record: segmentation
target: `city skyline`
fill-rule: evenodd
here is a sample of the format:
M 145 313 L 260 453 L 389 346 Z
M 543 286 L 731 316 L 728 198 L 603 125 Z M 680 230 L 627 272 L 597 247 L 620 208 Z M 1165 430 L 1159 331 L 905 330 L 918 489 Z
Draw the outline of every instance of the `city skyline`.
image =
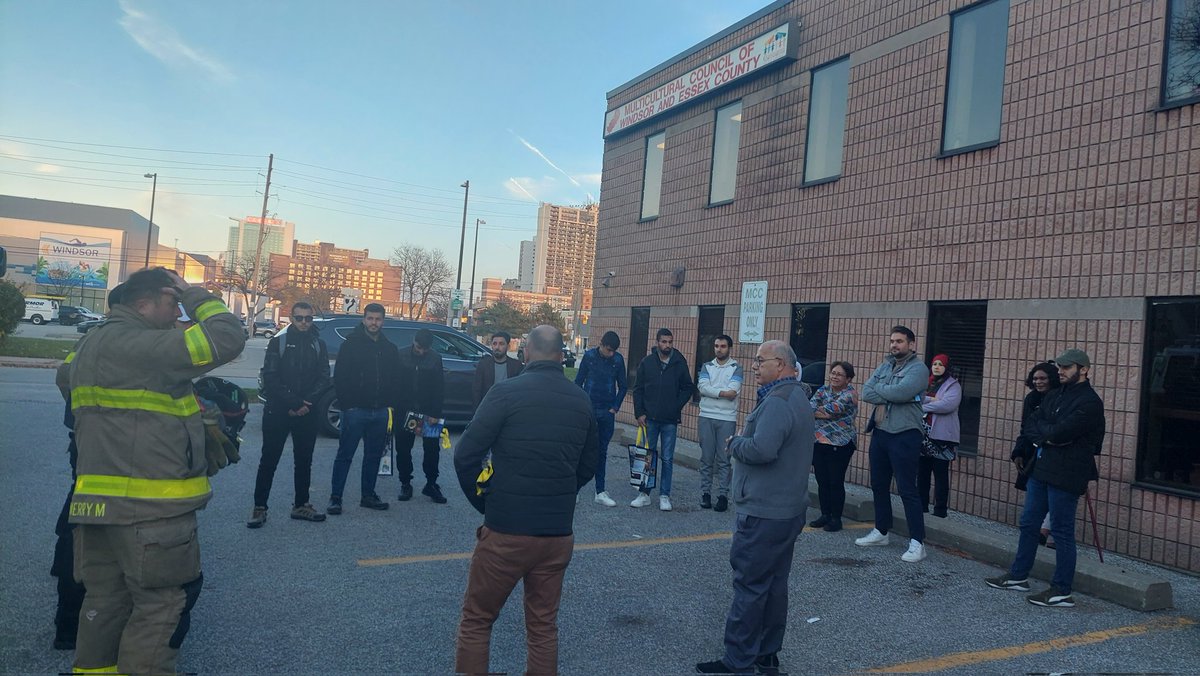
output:
M 154 223 L 161 227 L 160 244 L 215 257 L 224 249 L 229 219 L 260 215 L 268 154 L 276 154 L 268 214 L 296 224 L 296 239 L 330 241 L 385 257 L 405 242 L 440 249 L 457 265 L 463 210 L 463 181 L 470 181 L 466 249 L 472 248 L 473 219 L 480 218 L 478 277 L 515 278 L 521 240 L 534 236 L 539 201 L 575 206 L 599 199 L 604 94 L 713 32 L 759 9 L 765 2 L 672 1 L 646 6 L 625 1 L 605 5 L 533 3 L 511 7 L 471 2 L 403 6 L 364 2 L 356 12 L 333 12 L 314 2 L 276 7 L 219 2 L 198 6 L 120 0 L 116 2 L 0 4 L 0 81 L 8 95 L 0 113 L 0 172 L 8 195 L 127 208 L 148 217 L 152 182 L 142 174 L 158 174 Z M 35 36 L 56 34 L 55 50 Z

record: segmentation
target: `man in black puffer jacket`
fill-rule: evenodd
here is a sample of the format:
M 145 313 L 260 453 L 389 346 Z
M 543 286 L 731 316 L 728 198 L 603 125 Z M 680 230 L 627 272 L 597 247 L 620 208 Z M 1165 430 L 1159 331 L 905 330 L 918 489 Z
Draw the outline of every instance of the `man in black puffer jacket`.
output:
M 342 514 L 342 496 L 350 466 L 360 440 L 364 442 L 364 456 L 362 466 L 360 507 L 385 511 L 389 504 L 381 500 L 374 491 L 380 463 L 386 444 L 389 409 L 395 401 L 399 370 L 399 354 L 395 345 L 386 339 L 382 331 L 385 311 L 382 305 L 371 303 L 365 307 L 363 321 L 350 335 L 340 349 L 334 373 L 334 384 L 342 412 L 339 447 L 334 463 L 330 504 L 327 512 L 333 515 Z
M 291 518 L 320 523 L 326 518 L 309 503 L 312 459 L 319 427 L 318 415 L 315 411 L 318 396 L 328 386 L 330 377 L 327 347 L 314 324 L 314 309 L 309 303 L 301 301 L 294 304 L 291 310 L 291 327 L 282 335 L 271 338 L 266 349 L 262 371 L 262 385 L 266 399 L 263 414 L 263 448 L 254 491 L 254 506 L 247 528 L 261 528 L 267 519 L 269 498 L 274 476 L 288 436 L 292 437 L 294 461 L 294 503 Z
M 597 427 L 588 396 L 564 376 L 561 360 L 563 340 L 558 330 L 545 324 L 531 331 L 526 350 L 528 362 L 520 376 L 495 384 L 484 397 L 471 423 L 460 439 L 455 452 L 455 469 L 466 498 L 486 519 L 478 530 L 457 638 L 456 673 L 489 673 L 489 649 L 492 625 L 517 582 L 524 580 L 527 641 L 527 673 L 557 673 L 558 642 L 556 621 L 563 579 L 573 548 L 573 521 L 577 491 L 592 479 L 598 459 Z M 475 483 L 490 448 L 494 473 L 485 494 Z
M 397 453 L 397 471 L 401 484 L 400 501 L 409 501 L 413 494 L 411 483 L 413 476 L 412 450 L 416 436 L 421 436 L 423 451 L 422 467 L 426 480 L 422 493 L 439 505 L 447 502 L 438 484 L 440 443 L 439 436 L 424 436 L 425 427 L 436 426 L 443 416 L 445 381 L 442 358 L 433 348 L 433 332 L 423 328 L 416 332 L 412 345 L 399 351 L 399 374 L 396 409 L 400 422 L 394 427 Z M 408 429 L 402 424 L 409 412 L 424 415 L 424 427 L 414 430 Z M 435 427 L 431 427 L 434 432 L 440 431 Z
M 1008 574 L 985 580 L 993 588 L 1029 591 L 1028 574 L 1033 566 L 1039 541 L 1040 526 L 1046 514 L 1050 514 L 1051 532 L 1056 545 L 1056 564 L 1050 588 L 1026 598 L 1031 604 L 1048 607 L 1074 607 L 1071 592 L 1076 563 L 1075 516 L 1079 496 L 1084 494 L 1090 481 L 1099 478 L 1094 456 L 1099 455 L 1105 432 L 1104 404 L 1089 383 L 1090 359 L 1082 349 L 1068 349 L 1056 359 L 1061 387 L 1047 394 L 1039 408 L 1023 423 L 1021 437 L 1035 448 L 1034 466 L 1028 482 L 1024 510 L 1020 518 L 1020 537 L 1016 556 Z

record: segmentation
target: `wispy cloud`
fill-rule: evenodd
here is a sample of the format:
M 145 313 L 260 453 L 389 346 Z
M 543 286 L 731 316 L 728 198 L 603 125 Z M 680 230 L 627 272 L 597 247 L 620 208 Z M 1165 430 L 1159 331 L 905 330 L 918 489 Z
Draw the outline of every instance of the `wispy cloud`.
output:
M 532 152 L 542 159 L 545 163 L 568 179 L 571 183 L 577 187 L 582 187 L 580 183 L 573 177 L 548 158 L 543 152 L 519 135 L 514 133 L 519 142 Z
M 119 5 L 124 14 L 118 22 L 138 45 L 151 55 L 168 66 L 200 69 L 208 77 L 216 82 L 227 83 L 236 79 L 233 73 L 219 60 L 188 44 L 182 39 L 173 27 L 136 8 L 130 0 L 119 0 Z
M 60 173 L 63 168 L 57 165 L 43 163 L 38 165 L 35 169 L 35 172 L 39 173 L 54 174 Z
M 535 201 L 541 201 L 536 197 L 525 186 L 525 184 L 533 185 L 534 180 L 526 177 L 511 177 L 504 183 L 504 187 L 512 194 L 521 198 L 527 197 Z

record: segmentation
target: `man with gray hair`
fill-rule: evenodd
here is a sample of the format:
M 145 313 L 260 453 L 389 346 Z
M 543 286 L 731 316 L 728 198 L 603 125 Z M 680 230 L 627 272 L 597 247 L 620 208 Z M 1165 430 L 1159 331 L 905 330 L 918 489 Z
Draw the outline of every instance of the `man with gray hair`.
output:
M 492 627 L 516 584 L 523 580 L 527 639 L 527 674 L 552 674 L 558 671 L 557 616 L 564 575 L 573 552 L 573 522 L 577 491 L 592 479 L 599 458 L 597 424 L 588 395 L 564 376 L 562 364 L 563 335 L 554 327 L 543 325 L 531 331 L 526 348 L 527 365 L 518 376 L 496 383 L 485 395 L 473 419 L 455 447 L 455 471 L 466 498 L 485 518 L 478 529 L 457 636 L 455 672 L 472 674 L 488 673 Z M 481 466 L 490 449 L 492 473 L 484 486 L 479 481 Z
M 737 519 L 730 552 L 734 593 L 725 628 L 725 653 L 722 659 L 696 664 L 697 673 L 769 673 L 779 673 L 779 653 L 786 629 L 789 579 L 795 541 L 803 529 L 808 500 L 808 484 L 813 451 L 814 420 L 805 387 L 797 380 L 795 353 L 785 342 L 774 340 L 761 344 L 753 361 L 753 371 L 758 385 L 756 406 L 748 416 L 742 434 L 725 440 L 734 463 L 732 492 Z

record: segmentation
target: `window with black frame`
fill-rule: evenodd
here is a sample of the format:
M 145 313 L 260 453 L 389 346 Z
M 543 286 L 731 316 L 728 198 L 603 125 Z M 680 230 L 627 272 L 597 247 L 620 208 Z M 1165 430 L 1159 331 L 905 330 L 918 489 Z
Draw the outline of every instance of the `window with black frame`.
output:
M 830 306 L 826 304 L 792 304 L 789 343 L 794 351 L 801 366 L 800 377 L 803 382 L 818 386 L 825 383 L 825 364 L 828 341 Z
M 1164 46 L 1161 102 L 1164 107 L 1200 102 L 1200 0 L 1168 0 L 1168 7 Z
M 663 176 L 663 168 L 665 156 L 665 132 L 661 132 L 648 137 L 646 141 L 642 192 L 641 219 L 646 220 L 659 217 Z
M 950 363 L 950 372 L 959 382 L 962 389 L 962 399 L 958 411 L 960 430 L 959 452 L 976 455 L 978 450 L 986 337 L 987 301 L 970 301 L 965 302 L 935 302 L 929 304 L 928 334 L 925 338 L 925 364 L 930 365 L 935 355 L 946 354 Z
M 724 334 L 724 328 L 725 306 L 721 305 L 714 306 L 699 306 L 697 340 L 693 370 L 693 381 L 698 382 L 700 369 L 706 363 L 714 359 L 715 355 L 713 344 L 716 337 Z M 700 396 L 697 390 L 692 397 L 694 401 L 699 402 Z
M 988 0 L 952 13 L 949 59 L 943 119 L 942 153 L 953 154 L 992 146 L 999 144 L 1009 17 L 1009 0 Z
M 1140 433 L 1136 480 L 1192 493 L 1200 492 L 1200 405 L 1200 297 L 1152 299 L 1148 301 L 1140 415 Z
M 627 350 L 627 365 L 628 387 L 632 388 L 635 383 L 637 368 L 641 361 L 648 353 L 650 307 L 632 307 L 631 312 L 629 338 Z

